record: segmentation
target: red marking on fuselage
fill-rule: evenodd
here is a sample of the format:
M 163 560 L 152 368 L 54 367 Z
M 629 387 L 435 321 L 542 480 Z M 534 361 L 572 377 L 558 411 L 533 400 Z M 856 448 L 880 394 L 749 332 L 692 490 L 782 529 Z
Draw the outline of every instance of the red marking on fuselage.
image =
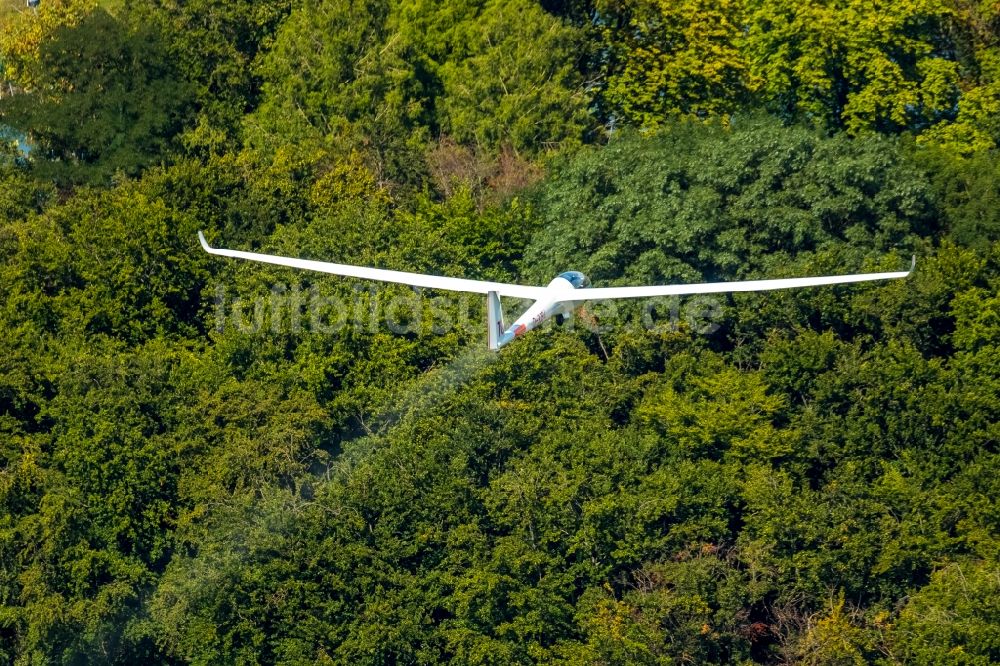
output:
M 527 327 L 522 323 L 515 328 L 514 333 L 514 337 L 518 337 L 522 335 L 527 331 Z

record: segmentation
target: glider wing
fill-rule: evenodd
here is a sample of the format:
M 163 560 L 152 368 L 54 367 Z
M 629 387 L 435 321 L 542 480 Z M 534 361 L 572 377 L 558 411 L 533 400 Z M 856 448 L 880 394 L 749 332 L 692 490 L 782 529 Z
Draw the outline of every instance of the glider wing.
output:
M 535 300 L 545 295 L 546 291 L 544 287 L 527 286 L 422 274 L 349 265 L 210 247 L 205 239 L 203 233 L 199 231 L 199 239 L 204 250 L 211 254 L 350 277 L 405 284 L 417 287 L 486 294 L 493 292 L 503 296 Z
M 576 301 L 682 295 L 715 293 L 762 291 L 869 281 L 905 278 L 910 274 L 915 266 L 915 255 L 909 270 L 905 271 L 796 278 L 707 283 L 651 286 L 591 288 L 569 291 L 560 294 L 560 301 Z

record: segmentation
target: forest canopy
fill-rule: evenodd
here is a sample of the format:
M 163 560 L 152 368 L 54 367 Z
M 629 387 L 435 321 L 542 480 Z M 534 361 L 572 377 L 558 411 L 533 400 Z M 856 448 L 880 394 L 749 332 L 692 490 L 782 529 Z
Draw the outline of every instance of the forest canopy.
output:
M 675 0 L 423 0 L 41 1 L 36 9 L 0 0 L 0 462 L 0 664 L 134 663 L 997 664 L 1000 654 L 1000 10 L 995 3 L 954 0 Z M 197 231 L 228 247 L 458 277 L 544 284 L 562 270 L 583 270 L 597 287 L 901 270 L 915 254 L 916 270 L 907 280 L 792 291 L 584 306 L 565 324 L 536 331 L 497 353 L 487 353 L 481 301 L 213 258 L 200 250 Z

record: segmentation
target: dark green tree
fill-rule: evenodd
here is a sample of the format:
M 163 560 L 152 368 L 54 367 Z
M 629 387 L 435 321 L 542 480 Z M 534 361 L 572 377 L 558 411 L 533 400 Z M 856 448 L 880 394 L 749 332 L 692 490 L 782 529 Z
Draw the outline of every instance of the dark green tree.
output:
M 30 91 L 0 100 L 0 120 L 31 138 L 31 156 L 39 176 L 63 183 L 83 182 L 106 183 L 116 171 L 135 176 L 145 166 L 167 159 L 175 136 L 183 129 L 190 108 L 191 92 L 154 25 L 131 27 L 99 8 L 71 27 L 60 26 L 40 48 L 36 84 Z

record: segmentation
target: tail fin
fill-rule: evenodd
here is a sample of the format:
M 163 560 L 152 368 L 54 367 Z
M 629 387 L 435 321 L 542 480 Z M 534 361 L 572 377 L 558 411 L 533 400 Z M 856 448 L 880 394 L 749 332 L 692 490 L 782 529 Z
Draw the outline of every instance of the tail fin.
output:
M 499 349 L 499 342 L 506 328 L 504 322 L 501 304 L 498 294 L 494 291 L 490 291 L 487 295 L 488 329 L 488 335 L 489 349 L 494 350 Z

